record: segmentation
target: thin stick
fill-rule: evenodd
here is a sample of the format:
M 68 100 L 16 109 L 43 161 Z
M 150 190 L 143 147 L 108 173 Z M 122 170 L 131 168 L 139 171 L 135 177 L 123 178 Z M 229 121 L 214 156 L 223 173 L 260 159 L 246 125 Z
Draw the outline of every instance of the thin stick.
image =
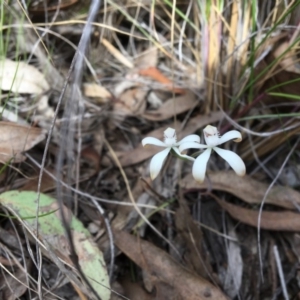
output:
M 278 273 L 280 279 L 283 295 L 285 300 L 289 300 L 289 298 L 285 282 L 285 280 L 283 272 L 280 258 L 277 246 L 275 245 L 274 244 L 273 250 L 277 267 Z

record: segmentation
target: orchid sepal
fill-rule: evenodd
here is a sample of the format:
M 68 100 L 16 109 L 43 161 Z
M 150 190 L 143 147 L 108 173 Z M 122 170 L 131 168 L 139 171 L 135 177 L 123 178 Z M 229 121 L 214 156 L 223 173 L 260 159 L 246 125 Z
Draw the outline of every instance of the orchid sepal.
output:
M 177 147 L 173 147 L 171 150 L 174 155 L 179 158 L 187 161 L 193 161 L 194 163 L 195 159 L 195 158 L 192 157 L 184 154 L 183 153 L 182 155 Z
M 219 154 L 230 166 L 235 172 L 238 176 L 244 176 L 246 172 L 246 168 L 244 163 L 242 159 L 235 153 L 233 151 L 222 149 L 218 147 L 214 147 L 213 150 Z
M 199 136 L 195 134 L 191 134 L 193 135 L 189 135 L 185 137 L 178 142 L 177 143 L 178 146 L 184 143 L 189 142 L 196 142 L 200 143 L 200 136 Z
M 219 138 L 219 145 L 224 143 L 230 140 L 233 140 L 235 142 L 241 142 L 242 140 L 242 136 L 240 132 L 236 130 L 232 130 L 228 132 L 227 132 Z
M 150 165 L 150 176 L 153 181 L 158 175 L 161 170 L 165 160 L 171 149 L 172 148 L 167 148 L 159 152 L 155 155 L 153 157 L 151 160 Z
M 208 148 L 196 158 L 194 164 L 193 163 L 192 173 L 195 180 L 200 183 L 204 181 L 205 177 L 206 170 L 207 166 L 207 163 L 211 154 L 212 149 L 210 148 Z
M 184 142 L 186 143 L 182 143 L 179 147 L 179 151 L 181 152 L 187 149 L 193 148 L 196 149 L 204 149 L 209 147 L 206 145 L 201 144 L 196 142 Z
M 156 138 L 152 137 L 147 137 L 143 139 L 142 142 L 143 147 L 145 147 L 147 145 L 153 145 L 161 147 L 166 147 L 165 143 Z

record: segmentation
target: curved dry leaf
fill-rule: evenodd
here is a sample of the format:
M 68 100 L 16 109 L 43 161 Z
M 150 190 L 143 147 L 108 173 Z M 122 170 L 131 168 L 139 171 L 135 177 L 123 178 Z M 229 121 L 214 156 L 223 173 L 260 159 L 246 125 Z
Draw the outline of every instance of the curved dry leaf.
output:
M 131 151 L 122 152 L 116 153 L 119 159 L 122 166 L 124 167 L 139 163 L 149 158 L 158 152 L 157 147 L 148 147 L 144 148 L 141 143 L 135 148 Z M 186 126 L 178 135 L 179 139 L 185 136 L 193 133 L 204 126 L 215 122 L 221 119 L 223 113 L 219 111 L 218 112 L 214 112 L 209 115 L 200 115 L 196 117 L 189 119 L 189 120 Z M 149 136 L 158 138 L 162 138 L 162 134 L 165 129 L 160 128 L 148 133 L 146 136 Z M 172 127 L 179 131 L 180 131 L 182 125 L 180 122 L 176 122 L 175 127 L 172 123 Z M 164 127 L 165 128 L 169 127 L 166 124 Z
M 280 212 L 262 211 L 261 217 L 260 228 L 266 230 L 289 231 L 296 232 L 300 231 L 300 214 L 295 212 L 285 211 Z M 221 207 L 229 213 L 231 217 L 243 223 L 256 227 L 258 226 L 259 211 L 254 210 L 245 208 L 229 203 L 218 198 L 215 195 L 214 197 Z
M 133 261 L 143 269 L 152 275 L 154 284 L 167 284 L 172 290 L 176 291 L 180 299 L 199 300 L 215 299 L 222 300 L 226 300 L 227 298 L 220 290 L 219 288 L 214 286 L 209 282 L 201 277 L 193 274 L 182 267 L 165 252 L 148 242 L 137 238 L 124 231 L 118 231 L 114 231 L 115 242 L 118 248 L 128 256 Z
M 9 91 L 16 93 L 37 94 L 41 94 L 49 90 L 50 88 L 43 74 L 35 67 L 24 62 L 19 62 L 13 61 L 9 59 L 4 60 L 0 61 L 0 87 L 2 90 Z
M 144 118 L 149 120 L 156 121 L 160 121 L 168 119 L 176 115 L 180 114 L 189 110 L 195 107 L 198 103 L 198 101 L 193 93 L 187 93 L 181 96 L 169 99 L 156 110 L 150 111 L 146 111 L 143 115 Z
M 219 171 L 217 172 L 208 172 L 209 180 L 211 182 L 196 183 L 191 174 L 187 175 L 180 183 L 182 188 L 191 189 L 206 189 L 210 188 L 213 190 L 219 190 L 227 192 L 250 204 L 260 204 L 269 186 L 268 184 L 255 180 L 249 176 L 239 177 L 232 171 Z M 283 186 L 274 186 L 268 194 L 265 203 L 271 204 L 290 209 L 296 209 L 295 204 L 300 205 L 300 193 L 289 187 Z
M 14 162 L 18 162 L 22 161 L 25 157 L 20 153 L 30 149 L 37 144 L 42 141 L 45 137 L 45 132 L 39 128 L 21 125 L 9 122 L 1 121 L 0 124 L 0 162 L 5 163 L 13 159 Z

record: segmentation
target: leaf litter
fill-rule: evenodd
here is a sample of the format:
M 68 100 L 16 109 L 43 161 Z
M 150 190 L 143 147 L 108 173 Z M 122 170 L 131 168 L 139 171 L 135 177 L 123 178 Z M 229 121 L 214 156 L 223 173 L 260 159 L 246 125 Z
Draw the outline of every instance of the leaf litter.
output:
M 299 173 L 299 146 L 281 173 L 285 174 L 294 167 L 293 180 L 279 178 L 268 194 L 258 223 L 261 202 L 288 152 L 299 137 L 299 118 L 283 114 L 298 113 L 297 97 L 299 86 L 297 81 L 299 49 L 297 43 L 298 30 L 286 32 L 276 23 L 280 15 L 291 28 L 297 28 L 299 21 L 289 17 L 286 6 L 259 4 L 254 16 L 250 6 L 235 1 L 202 10 L 195 6 L 196 14 L 190 15 L 188 4 L 180 4 L 174 11 L 165 3 L 124 5 L 111 1 L 98 11 L 98 19 L 88 31 L 81 14 L 89 9 L 89 4 L 79 1 L 67 3 L 29 6 L 29 16 L 20 32 L 21 8 L 16 9 L 18 24 L 11 33 L 19 48 L 11 42 L 7 56 L 1 63 L 2 118 L 18 123 L 2 122 L 1 161 L 4 165 L 1 172 L 2 228 L 8 243 L 0 245 L 1 253 L 0 260 L 4 275 L 0 279 L 14 287 L 18 281 L 29 282 L 13 294 L 7 286 L 0 291 L 5 297 L 31 299 L 33 295 L 51 299 L 84 299 L 94 297 L 70 255 L 73 246 L 76 251 L 81 269 L 95 290 L 99 287 L 100 270 L 104 270 L 105 282 L 98 294 L 107 292 L 103 298 L 122 299 L 274 299 L 284 297 L 287 289 L 291 300 L 299 296 L 299 280 L 296 273 L 299 263 Z M 179 139 L 190 134 L 201 134 L 203 128 L 209 124 L 218 127 L 221 134 L 234 128 L 243 132 L 243 141 L 233 149 L 247 163 L 247 175 L 242 178 L 227 170 L 227 164 L 215 157 L 211 158 L 205 183 L 198 183 L 189 175 L 191 163 L 177 161 L 170 155 L 157 179 L 151 183 L 149 176 L 149 159 L 158 152 L 156 147 L 143 148 L 140 141 L 148 135 L 162 140 L 164 130 L 169 127 L 177 129 Z M 76 49 L 86 55 L 88 68 L 77 69 L 67 76 Z M 58 201 L 63 201 L 65 217 L 70 217 L 80 227 L 64 226 L 61 222 Z M 277 30 L 261 34 L 252 28 L 253 20 Z M 87 53 L 80 43 L 81 35 L 92 38 Z M 34 215 L 44 209 L 53 213 L 39 216 L 38 221 L 24 217 Z M 51 195 L 41 194 L 39 211 L 33 199 L 37 198 L 36 190 Z M 46 128 L 50 144 L 43 150 Z M 60 94 L 66 79 L 69 83 L 65 95 Z M 42 225 L 51 219 L 50 234 Z M 279 251 L 279 265 L 274 253 L 275 246 Z M 257 225 L 261 231 L 261 240 L 257 240 Z M 51 19 L 51 27 L 44 16 L 46 12 Z M 71 233 L 73 244 L 68 242 L 67 233 Z M 135 210 L 137 206 L 148 222 Z M 39 236 L 35 233 L 37 223 L 39 227 Z M 64 160 L 59 154 L 63 148 Z M 261 254 L 263 265 L 258 259 Z M 17 261 L 22 263 L 13 268 Z M 57 119 L 53 118 L 56 109 Z

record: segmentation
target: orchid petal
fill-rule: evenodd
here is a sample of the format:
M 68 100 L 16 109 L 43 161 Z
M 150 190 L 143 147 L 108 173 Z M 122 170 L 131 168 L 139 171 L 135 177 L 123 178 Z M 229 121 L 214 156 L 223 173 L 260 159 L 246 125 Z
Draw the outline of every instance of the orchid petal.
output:
M 201 154 L 197 157 L 193 165 L 192 173 L 195 180 L 199 182 L 203 182 L 205 177 L 206 169 L 208 160 L 210 156 L 212 149 L 210 148 L 208 148 Z
M 164 132 L 165 139 L 166 138 L 172 138 L 176 137 L 176 130 L 172 128 L 168 127 L 170 128 L 167 128 Z
M 240 176 L 244 176 L 246 172 L 246 168 L 244 163 L 242 159 L 235 153 L 229 150 L 222 149 L 217 147 L 212 148 L 227 162 L 236 173 L 236 174 Z
M 208 125 L 203 129 L 204 137 L 205 141 L 208 146 L 213 147 L 219 145 L 219 133 L 216 127 L 209 125 Z
M 167 148 L 162 151 L 153 156 L 153 157 L 150 163 L 150 176 L 153 181 L 156 178 L 160 171 L 167 156 L 171 149 L 172 148 Z
M 195 161 L 195 158 L 194 158 L 190 156 L 181 154 L 178 148 L 176 147 L 172 147 L 172 149 L 176 154 L 178 157 L 184 159 L 184 160 Z
M 193 135 L 189 135 L 184 138 L 177 143 L 179 145 L 186 142 L 196 142 L 200 143 L 200 136 L 199 136 L 195 134 L 191 134 Z
M 195 142 L 187 142 L 180 144 L 179 149 L 180 153 L 181 152 L 187 149 L 194 148 L 199 149 L 203 149 L 208 147 L 209 146 L 205 145 Z
M 158 139 L 153 137 L 147 137 L 142 140 L 142 144 L 143 146 L 148 145 L 153 145 L 162 147 L 166 147 L 166 144 Z
M 240 142 L 242 139 L 241 133 L 240 132 L 236 130 L 232 130 L 232 131 L 227 132 L 222 136 L 219 138 L 219 145 L 224 143 L 230 140 L 234 140 L 234 142 Z

